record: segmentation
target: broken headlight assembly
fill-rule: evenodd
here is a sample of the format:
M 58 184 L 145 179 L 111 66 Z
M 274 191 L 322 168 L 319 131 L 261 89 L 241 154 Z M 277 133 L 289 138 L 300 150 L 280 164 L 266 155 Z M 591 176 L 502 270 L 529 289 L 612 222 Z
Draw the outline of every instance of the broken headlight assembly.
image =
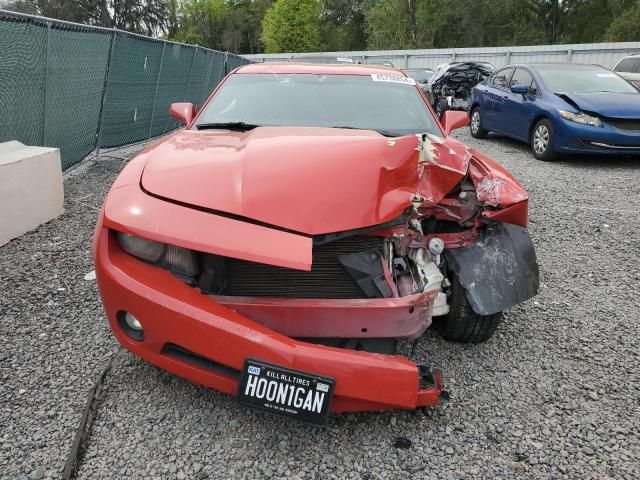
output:
M 598 117 L 592 116 L 582 112 L 575 113 L 559 109 L 558 112 L 561 117 L 567 120 L 575 122 L 580 124 L 593 126 L 596 127 L 602 127 L 602 121 Z
M 116 234 L 120 247 L 128 254 L 144 261 L 168 270 L 183 279 L 188 281 L 194 278 L 198 273 L 198 269 L 197 258 L 195 252 L 184 248 L 166 244 L 142 238 L 132 234 L 117 232 Z

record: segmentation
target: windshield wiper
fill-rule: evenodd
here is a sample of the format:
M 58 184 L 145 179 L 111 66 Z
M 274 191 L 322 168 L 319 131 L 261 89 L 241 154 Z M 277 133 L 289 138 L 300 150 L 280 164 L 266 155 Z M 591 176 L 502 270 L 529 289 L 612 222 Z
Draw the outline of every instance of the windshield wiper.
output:
M 196 124 L 197 130 L 208 129 L 218 129 L 233 130 L 244 131 L 251 130 L 255 128 L 262 126 L 259 125 L 247 123 L 240 121 L 234 122 L 207 123 Z
M 402 136 L 395 132 L 390 131 L 386 130 L 370 128 L 362 128 L 351 126 L 328 126 L 327 128 L 347 129 L 354 130 L 367 130 L 374 131 L 386 137 L 397 137 Z

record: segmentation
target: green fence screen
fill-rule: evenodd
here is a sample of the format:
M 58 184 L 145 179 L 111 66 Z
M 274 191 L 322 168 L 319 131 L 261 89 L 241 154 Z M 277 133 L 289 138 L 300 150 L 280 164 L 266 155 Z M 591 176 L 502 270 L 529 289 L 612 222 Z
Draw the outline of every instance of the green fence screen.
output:
M 198 109 L 227 72 L 249 61 L 239 56 L 195 46 L 167 42 L 113 29 L 93 27 L 0 10 L 0 142 L 18 140 L 26 144 L 61 148 L 63 170 L 76 164 L 92 151 L 129 144 L 160 135 L 177 127 L 178 123 L 168 115 L 169 103 L 183 101 L 194 103 Z

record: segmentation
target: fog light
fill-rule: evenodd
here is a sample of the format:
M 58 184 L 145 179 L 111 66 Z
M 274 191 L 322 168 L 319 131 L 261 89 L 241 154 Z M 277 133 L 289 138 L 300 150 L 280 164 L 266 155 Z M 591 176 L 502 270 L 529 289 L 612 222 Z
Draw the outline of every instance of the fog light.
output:
M 144 340 L 144 335 L 143 328 L 141 324 L 137 318 L 132 314 L 128 312 L 124 311 L 120 311 L 117 315 L 118 322 L 121 328 L 125 334 L 134 340 L 139 341 Z
M 131 314 L 132 313 L 126 312 L 124 318 L 125 322 L 131 329 L 139 331 L 143 331 L 142 326 L 138 320 Z

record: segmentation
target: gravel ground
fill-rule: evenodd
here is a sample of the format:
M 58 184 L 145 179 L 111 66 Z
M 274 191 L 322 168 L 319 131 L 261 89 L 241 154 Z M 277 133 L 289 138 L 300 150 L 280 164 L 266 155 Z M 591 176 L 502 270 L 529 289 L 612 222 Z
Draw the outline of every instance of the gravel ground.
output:
M 333 415 L 326 429 L 281 420 L 238 407 L 233 399 L 164 373 L 123 351 L 109 373 L 85 456 L 77 478 L 336 478 L 373 479 L 436 478 L 440 479 L 507 478 L 640 478 L 640 237 L 640 162 L 627 159 L 571 159 L 554 165 L 535 161 L 524 145 L 498 137 L 478 142 L 462 131 L 457 136 L 507 166 L 531 193 L 531 230 L 539 258 L 542 286 L 540 296 L 509 311 L 498 333 L 485 344 L 473 346 L 453 344 L 428 331 L 415 354 L 419 359 L 442 367 L 452 398 L 449 404 L 423 411 Z M 83 279 L 92 268 L 89 243 L 101 198 L 123 164 L 119 159 L 107 159 L 87 165 L 66 180 L 66 214 L 0 249 L 0 342 L 0 478 L 59 478 L 88 392 L 107 359 L 119 348 L 107 329 L 94 281 Z M 394 448 L 394 440 L 401 435 L 413 442 L 409 449 Z

